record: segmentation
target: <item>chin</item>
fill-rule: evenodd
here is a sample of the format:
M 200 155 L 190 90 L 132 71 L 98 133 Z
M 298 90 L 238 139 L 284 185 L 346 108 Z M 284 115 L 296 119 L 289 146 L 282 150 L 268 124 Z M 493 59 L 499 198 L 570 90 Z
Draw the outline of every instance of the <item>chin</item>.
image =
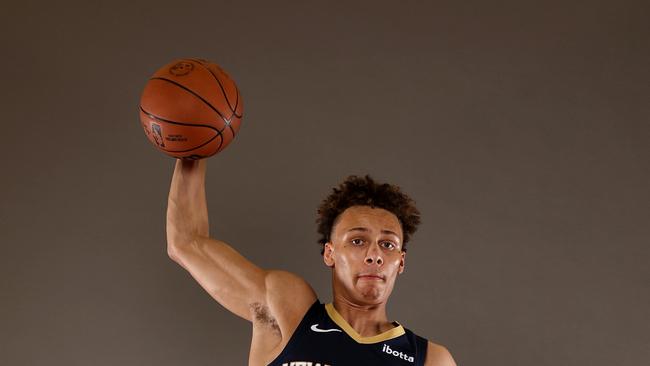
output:
M 370 287 L 372 288 L 365 288 L 361 289 L 360 293 L 361 297 L 362 300 L 374 303 L 378 303 L 382 301 L 384 296 L 383 291 L 375 287 Z

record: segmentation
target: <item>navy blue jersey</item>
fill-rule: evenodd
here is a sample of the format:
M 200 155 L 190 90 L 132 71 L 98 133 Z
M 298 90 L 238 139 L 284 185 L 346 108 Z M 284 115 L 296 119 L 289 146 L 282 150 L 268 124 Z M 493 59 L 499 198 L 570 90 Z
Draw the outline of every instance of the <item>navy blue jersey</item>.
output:
M 418 336 L 398 323 L 394 322 L 395 327 L 388 331 L 378 335 L 369 337 L 362 337 L 354 330 L 336 310 L 332 304 L 325 305 L 316 300 L 306 313 L 286 346 L 277 358 L 267 366 L 359 366 L 363 365 L 392 366 L 423 366 L 425 361 L 428 341 L 422 337 Z

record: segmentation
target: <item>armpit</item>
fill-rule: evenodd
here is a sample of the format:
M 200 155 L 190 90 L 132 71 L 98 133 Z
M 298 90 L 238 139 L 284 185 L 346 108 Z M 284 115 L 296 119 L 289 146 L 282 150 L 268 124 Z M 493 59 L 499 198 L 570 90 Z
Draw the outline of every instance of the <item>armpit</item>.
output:
M 280 329 L 276 320 L 270 313 L 268 307 L 259 303 L 253 303 L 250 305 L 253 315 L 253 322 L 266 327 L 279 334 L 281 334 Z

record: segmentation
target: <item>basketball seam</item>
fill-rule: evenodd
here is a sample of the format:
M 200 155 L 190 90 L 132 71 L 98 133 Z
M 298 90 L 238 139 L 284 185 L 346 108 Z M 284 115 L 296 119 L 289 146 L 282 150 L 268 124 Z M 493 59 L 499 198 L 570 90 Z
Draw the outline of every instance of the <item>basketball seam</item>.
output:
M 233 82 L 234 87 L 235 87 L 237 92 L 235 104 L 234 108 L 233 109 L 230 105 L 229 99 L 221 83 L 220 82 L 220 78 L 219 80 L 206 65 L 206 61 L 196 58 L 188 58 L 187 60 L 196 62 L 207 69 L 215 78 L 219 84 L 222 90 L 223 94 L 227 101 L 230 108 L 233 113 L 228 119 L 231 119 L 233 115 L 241 119 L 243 115 L 239 115 L 235 112 L 238 106 L 240 95 L 237 85 Z
M 241 117 L 236 115 L 236 108 L 238 104 L 239 97 L 239 93 L 236 84 L 235 86 L 237 93 L 237 98 L 235 102 L 235 108 L 232 107 L 228 97 L 222 84 L 219 78 L 215 75 L 213 71 L 207 67 L 204 63 L 194 59 L 188 59 L 188 60 L 197 62 L 211 74 L 218 84 L 221 90 L 223 95 L 225 98 L 229 108 L 232 112 L 231 116 L 227 119 L 223 118 L 228 127 L 229 127 L 234 138 L 236 134 L 231 124 L 231 120 L 233 116 Z
M 215 130 L 215 131 L 219 133 L 220 131 L 219 129 L 213 126 L 206 124 L 198 124 L 194 123 L 182 122 L 170 120 L 164 118 L 147 111 L 140 105 L 140 110 L 152 118 L 165 122 L 171 123 L 173 124 L 189 126 L 204 127 Z
M 233 115 L 236 116 L 241 119 L 242 117 L 242 115 L 237 115 L 236 110 L 238 106 L 240 95 L 237 85 L 235 85 L 235 86 L 237 93 L 237 98 L 235 104 L 235 109 L 233 111 Z
M 210 139 L 204 143 L 187 150 L 171 150 L 165 149 L 158 147 L 162 150 L 166 152 L 179 153 L 187 152 L 195 150 L 200 148 L 206 145 L 211 142 L 217 137 L 221 137 L 219 146 L 216 151 L 218 152 L 221 147 L 222 141 L 223 143 L 223 138 L 221 134 L 216 134 Z
M 209 71 L 218 83 L 227 102 L 233 114 L 228 118 L 231 119 L 233 115 L 240 118 L 243 116 L 235 114 L 237 108 L 240 95 L 236 84 L 233 81 L 233 84 L 236 89 L 237 93 L 236 98 L 235 105 L 236 106 L 232 107 L 227 94 L 219 78 L 213 73 L 211 69 L 206 66 L 206 62 L 204 60 L 196 58 L 189 58 L 184 60 L 194 61 L 198 63 L 202 66 L 208 71 Z
M 153 77 L 149 80 L 160 80 L 168 82 L 181 88 L 187 91 L 191 94 L 193 95 L 203 102 L 208 106 L 216 113 L 219 115 L 219 116 L 224 122 L 227 126 L 230 123 L 214 106 L 202 97 L 192 90 L 185 86 L 179 83 L 169 79 L 162 77 Z
M 231 131 L 234 139 L 235 136 L 235 132 L 232 126 L 231 125 L 231 121 L 232 117 L 236 114 L 232 107 L 224 88 L 219 79 L 207 66 L 203 65 L 200 66 L 202 66 L 214 77 L 218 84 L 221 90 L 232 113 L 230 117 L 227 119 L 225 119 L 227 125 Z
M 223 86 L 220 80 L 214 73 L 214 72 L 203 63 L 199 62 L 200 66 L 201 66 L 207 70 L 213 77 L 218 84 L 225 98 L 229 108 L 234 112 L 231 104 Z M 192 59 L 188 59 L 193 61 L 195 61 Z
M 161 117 L 155 115 L 147 111 L 140 105 L 140 110 L 148 116 L 153 119 L 172 124 L 187 126 L 201 127 L 205 127 L 213 130 L 218 133 L 205 143 L 203 144 L 188 150 L 176 151 L 169 150 L 163 149 L 162 150 L 170 152 L 185 152 L 193 150 L 201 147 L 205 145 L 211 141 L 218 136 L 221 137 L 219 146 L 217 149 L 218 152 L 223 143 L 224 139 L 223 134 L 223 130 L 218 129 L 213 126 L 201 124 L 196 124 L 181 122 L 174 121 L 165 119 Z
M 221 80 L 206 66 L 202 64 L 201 64 L 212 76 L 217 82 L 218 85 L 219 83 L 219 87 L 221 90 L 221 95 L 222 93 L 225 99 L 226 97 L 226 104 L 228 104 L 228 107 L 232 113 L 227 119 L 223 119 L 226 121 L 226 126 L 227 124 L 229 129 L 230 127 L 230 131 L 232 134 L 232 138 L 235 138 L 235 131 L 230 124 L 230 121 L 235 114 L 235 112 L 230 104 L 230 100 L 228 99 L 228 95 L 226 95 L 226 91 L 221 83 Z

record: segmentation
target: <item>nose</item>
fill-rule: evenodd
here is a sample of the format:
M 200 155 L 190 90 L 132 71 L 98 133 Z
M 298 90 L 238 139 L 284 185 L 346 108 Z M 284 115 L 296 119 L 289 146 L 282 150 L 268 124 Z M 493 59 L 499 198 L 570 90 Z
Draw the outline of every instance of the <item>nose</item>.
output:
M 374 245 L 370 245 L 368 250 L 366 254 L 365 260 L 364 260 L 366 264 L 371 265 L 375 263 L 379 266 L 383 265 L 383 260 L 381 250 L 379 249 L 377 244 L 372 244 Z

